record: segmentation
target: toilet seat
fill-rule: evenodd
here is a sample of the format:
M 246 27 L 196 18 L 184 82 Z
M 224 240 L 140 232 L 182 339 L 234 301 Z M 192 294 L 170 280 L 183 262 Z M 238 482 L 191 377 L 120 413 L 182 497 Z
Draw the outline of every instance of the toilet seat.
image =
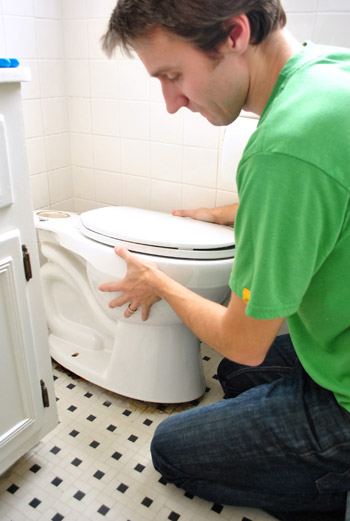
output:
M 153 211 L 119 206 L 100 208 L 85 212 L 80 215 L 80 230 L 86 236 L 101 243 L 112 246 L 121 245 L 134 252 L 172 258 L 206 260 L 234 258 L 235 245 L 233 228 L 191 219 Z

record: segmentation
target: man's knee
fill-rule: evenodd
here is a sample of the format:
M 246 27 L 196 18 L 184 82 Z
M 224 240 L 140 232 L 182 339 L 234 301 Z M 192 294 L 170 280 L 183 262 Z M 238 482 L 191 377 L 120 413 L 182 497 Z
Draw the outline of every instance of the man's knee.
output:
M 175 485 L 183 488 L 183 484 L 189 477 L 188 473 L 185 469 L 190 458 L 189 454 L 191 451 L 190 444 L 186 443 L 184 432 L 188 430 L 184 424 L 184 417 L 187 413 L 180 413 L 162 421 L 156 429 L 152 440 L 150 449 L 154 468 L 161 474 L 166 481 Z
M 169 460 L 169 456 L 172 450 L 169 450 L 174 443 L 170 440 L 170 436 L 172 429 L 170 425 L 169 425 L 171 418 L 169 418 L 164 420 L 156 429 L 150 447 L 153 465 L 155 469 L 160 472 L 165 478 L 166 470 L 171 464 Z
M 159 428 L 157 426 L 157 428 L 152 439 L 150 449 L 153 465 L 156 470 L 160 472 L 159 466 L 158 464 L 158 460 L 160 460 L 161 448 L 162 447 L 161 434 L 158 433 Z

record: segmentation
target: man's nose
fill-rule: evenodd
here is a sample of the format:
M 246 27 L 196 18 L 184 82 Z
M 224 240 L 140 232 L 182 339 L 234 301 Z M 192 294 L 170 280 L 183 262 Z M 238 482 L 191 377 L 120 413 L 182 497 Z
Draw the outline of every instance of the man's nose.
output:
M 167 111 L 171 114 L 175 114 L 179 109 L 188 105 L 189 99 L 179 91 L 179 90 L 175 85 L 162 83 L 162 89 L 163 95 L 166 105 Z

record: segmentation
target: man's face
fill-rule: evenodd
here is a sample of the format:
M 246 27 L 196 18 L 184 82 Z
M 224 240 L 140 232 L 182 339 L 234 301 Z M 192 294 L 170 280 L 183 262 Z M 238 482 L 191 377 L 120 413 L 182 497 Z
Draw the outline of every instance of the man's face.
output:
M 211 58 L 201 51 L 195 48 L 189 43 L 174 36 L 165 30 L 156 28 L 147 39 L 137 41 L 134 48 L 150 75 L 160 80 L 163 94 L 168 112 L 172 114 L 177 112 L 181 107 L 185 107 L 194 112 L 198 112 L 214 125 L 227 125 L 237 118 L 246 101 L 248 90 L 248 73 L 243 61 L 232 53 L 227 51 L 228 45 L 221 48 L 219 58 Z

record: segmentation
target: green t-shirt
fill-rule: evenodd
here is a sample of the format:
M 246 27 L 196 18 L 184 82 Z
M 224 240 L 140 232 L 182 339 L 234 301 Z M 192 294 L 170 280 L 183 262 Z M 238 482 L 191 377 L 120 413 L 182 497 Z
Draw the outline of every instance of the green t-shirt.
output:
M 230 282 L 231 289 L 247 302 L 246 315 L 259 319 L 268 319 L 286 316 L 293 343 L 301 363 L 314 381 L 333 392 L 340 405 L 350 411 L 350 131 L 350 50 L 305 44 L 303 50 L 288 61 L 283 69 L 262 115 L 257 129 L 248 143 L 238 168 L 237 181 L 240 203 L 235 223 L 236 255 Z

